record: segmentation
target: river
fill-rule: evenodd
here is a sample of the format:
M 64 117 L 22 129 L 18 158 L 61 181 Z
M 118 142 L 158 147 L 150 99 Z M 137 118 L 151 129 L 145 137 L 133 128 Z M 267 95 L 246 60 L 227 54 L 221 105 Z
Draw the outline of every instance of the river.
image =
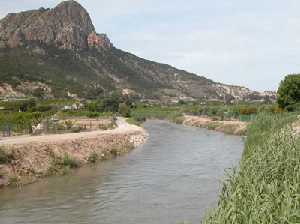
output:
M 0 224 L 83 224 L 87 223 L 92 224 L 176 224 L 182 222 L 199 224 L 207 210 L 216 206 L 217 200 L 221 185 L 221 181 L 225 174 L 225 169 L 233 167 L 237 165 L 242 153 L 244 145 L 242 138 L 223 134 L 202 129 L 173 124 L 163 121 L 147 121 L 144 126 L 149 133 L 149 138 L 146 144 L 136 149 L 127 155 L 108 161 L 76 170 L 69 175 L 46 178 L 34 184 L 25 186 L 21 189 L 6 189 L 0 192 Z

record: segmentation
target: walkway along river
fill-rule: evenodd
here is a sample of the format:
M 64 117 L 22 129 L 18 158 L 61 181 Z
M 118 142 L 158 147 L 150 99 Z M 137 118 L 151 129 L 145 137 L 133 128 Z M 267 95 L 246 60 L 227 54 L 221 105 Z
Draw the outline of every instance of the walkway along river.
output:
M 242 153 L 244 145 L 241 137 L 231 136 L 198 128 L 188 127 L 173 124 L 163 121 L 147 121 L 144 126 L 149 133 L 148 142 L 127 155 L 89 167 L 82 168 L 69 175 L 46 178 L 32 185 L 25 186 L 21 189 L 7 189 L 0 191 L 0 223 L 11 224 L 21 223 L 40 224 L 63 224 L 67 223 L 78 224 L 88 223 L 95 224 L 176 224 L 181 222 L 194 223 L 199 223 L 208 209 L 215 207 L 226 167 L 230 168 L 237 165 Z

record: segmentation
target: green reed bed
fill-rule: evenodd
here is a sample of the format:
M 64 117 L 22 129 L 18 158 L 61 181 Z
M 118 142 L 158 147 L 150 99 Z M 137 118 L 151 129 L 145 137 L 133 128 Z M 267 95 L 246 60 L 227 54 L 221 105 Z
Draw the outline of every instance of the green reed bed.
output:
M 300 223 L 300 143 L 299 138 L 295 136 L 290 124 L 296 119 L 296 116 L 291 114 L 260 114 L 254 123 L 250 125 L 244 153 L 239 168 L 230 174 L 224 184 L 219 200 L 218 207 L 202 222 L 208 224 L 234 223 L 241 224 L 245 223 L 254 224 L 280 223 L 284 224 L 293 223 Z

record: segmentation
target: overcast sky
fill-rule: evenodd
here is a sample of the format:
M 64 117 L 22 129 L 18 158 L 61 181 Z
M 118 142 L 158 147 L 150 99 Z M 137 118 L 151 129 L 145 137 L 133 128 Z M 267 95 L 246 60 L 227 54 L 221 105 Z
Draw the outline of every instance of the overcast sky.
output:
M 280 81 L 287 73 L 300 73 L 300 0 L 294 0 L 189 0 L 104 0 L 78 0 L 88 10 L 99 33 L 107 33 L 115 46 L 144 58 L 164 63 L 202 75 L 217 81 L 229 84 L 243 85 L 255 90 L 276 90 Z M 4 16 L 9 12 L 15 12 L 23 10 L 38 8 L 42 6 L 47 7 L 53 7 L 61 1 L 55 0 L 0 0 L 0 17 Z

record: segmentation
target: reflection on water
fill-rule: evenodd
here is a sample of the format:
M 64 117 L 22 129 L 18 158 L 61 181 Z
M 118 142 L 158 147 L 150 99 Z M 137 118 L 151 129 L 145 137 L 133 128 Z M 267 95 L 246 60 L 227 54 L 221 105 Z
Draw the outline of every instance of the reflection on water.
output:
M 232 167 L 237 164 L 243 149 L 243 142 L 241 138 L 213 132 L 202 129 L 186 127 L 161 121 L 151 121 L 146 123 L 145 127 L 150 134 L 148 142 L 128 155 L 90 167 L 82 168 L 69 175 L 44 179 L 37 183 L 24 187 L 20 190 L 16 189 L 7 189 L 0 192 L 0 223 L 7 224 L 25 223 L 36 224 L 63 224 L 68 223 L 81 224 L 85 223 L 100 224 L 173 224 L 185 221 L 191 223 L 199 223 L 206 211 L 216 205 L 221 180 L 224 175 L 224 169 Z

